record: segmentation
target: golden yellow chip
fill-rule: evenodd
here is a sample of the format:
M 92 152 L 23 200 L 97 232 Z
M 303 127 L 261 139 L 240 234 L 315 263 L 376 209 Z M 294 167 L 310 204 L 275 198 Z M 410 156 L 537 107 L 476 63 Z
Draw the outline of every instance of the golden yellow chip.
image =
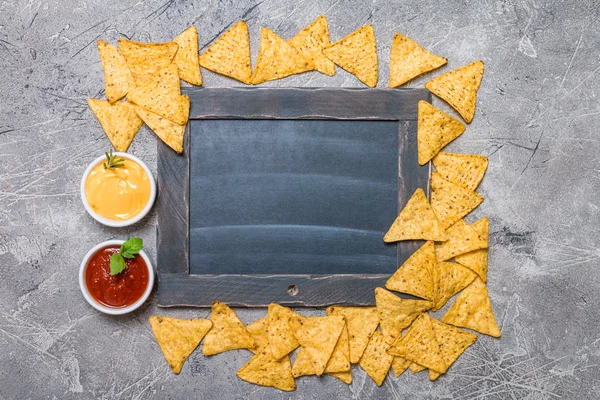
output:
M 97 43 L 98 50 L 100 57 L 104 74 L 105 94 L 108 101 L 113 103 L 122 98 L 131 90 L 136 87 L 132 75 L 128 67 L 125 59 L 118 49 L 104 41 L 100 40 Z
M 342 372 L 346 372 L 350 371 L 349 347 L 348 332 L 346 325 L 344 325 L 337 343 L 329 360 L 326 365 L 324 372 L 328 374 L 332 374 Z M 307 351 L 301 347 L 295 360 L 292 369 L 293 377 L 298 377 L 308 375 L 315 375 L 315 370 L 311 358 Z
M 195 85 L 202 85 L 202 80 L 200 70 L 198 55 L 198 34 L 195 26 L 191 26 L 172 40 L 178 44 L 179 48 L 174 58 L 173 63 L 177 65 L 180 78 L 189 83 Z
M 252 73 L 250 53 L 250 45 L 247 25 L 245 21 L 239 21 L 214 42 L 205 52 L 200 55 L 199 60 L 200 66 L 219 74 L 235 79 L 245 84 L 249 84 Z
M 463 220 L 461 219 L 446 230 L 449 237 L 448 241 L 435 245 L 435 256 L 438 261 L 443 261 L 451 259 L 458 255 L 463 254 L 480 249 L 487 248 L 488 244 L 488 241 L 483 239 L 474 229 Z
M 373 26 L 369 24 L 362 27 L 342 39 L 323 49 L 323 54 L 337 65 L 355 76 L 366 85 L 370 87 L 376 87 L 378 79 L 378 64 L 376 42 Z
M 429 370 L 429 379 L 432 381 L 434 381 L 438 379 L 442 374 L 439 373 L 432 370 Z
M 324 16 L 319 16 L 314 22 L 300 31 L 291 39 L 287 42 L 290 44 L 305 57 L 311 60 L 314 64 L 317 71 L 329 76 L 333 76 L 336 70 L 335 65 L 331 60 L 324 56 L 322 50 L 331 44 L 330 41 L 327 21 Z
M 288 308 L 277 305 L 279 304 L 271 303 L 268 308 L 268 313 L 269 325 L 268 329 L 269 345 L 274 358 L 279 359 L 290 353 L 298 347 L 299 343 L 290 324 L 291 321 L 303 317 Z
M 428 51 L 406 36 L 396 33 L 392 42 L 390 56 L 390 74 L 389 87 L 392 88 L 400 86 L 409 81 L 425 73 L 441 67 L 447 63 L 447 59 L 436 55 Z
M 246 329 L 253 339 L 255 344 L 254 348 L 250 349 L 253 353 L 257 353 L 269 344 L 268 329 L 268 316 L 266 316 L 248 325 L 247 324 Z
M 388 280 L 385 285 L 387 289 L 403 293 L 407 293 L 428 300 L 434 300 L 434 289 L 432 273 L 436 259 L 434 244 L 432 241 L 428 241 L 410 257 Z
M 386 243 L 404 240 L 416 240 L 420 239 L 425 240 L 444 241 L 448 239 L 444 228 L 440 223 L 434 213 L 425 195 L 423 189 L 418 188 L 395 220 L 383 238 Z
M 475 190 L 483 178 L 488 165 L 488 159 L 486 156 L 473 154 L 465 154 L 447 153 L 441 152 L 435 156 L 432 160 L 437 172 L 441 174 L 443 178 L 466 189 Z
M 341 306 L 331 306 L 326 309 L 328 315 L 334 315 L 343 316 L 346 321 L 349 337 L 350 362 L 353 364 L 358 363 L 369 341 L 371 336 L 379 324 L 379 319 L 376 307 L 363 307 Z
M 223 303 L 216 301 L 213 304 L 210 318 L 213 324 L 212 328 L 205 337 L 202 350 L 205 355 L 212 355 L 231 350 L 240 349 L 252 349 L 255 345 L 253 338 L 248 332 L 241 321 L 237 317 L 233 310 Z
M 172 122 L 137 105 L 135 108 L 136 113 L 161 140 L 178 153 L 182 153 L 184 140 L 185 125 L 180 125 Z
M 431 206 L 437 218 L 445 230 L 468 214 L 474 209 L 483 201 L 483 197 L 473 191 L 465 189 L 450 182 L 444 179 L 440 174 L 433 172 L 431 176 Z
M 89 98 L 88 101 L 89 106 L 100 123 L 107 136 L 117 151 L 125 152 L 133 140 L 136 134 L 143 123 L 139 116 L 136 114 L 136 110 L 134 105 L 128 102 L 117 102 L 111 105 L 108 101 Z
M 178 49 L 178 44 L 173 42 L 165 43 L 142 43 L 123 39 L 119 39 L 118 43 L 121 54 L 124 56 L 130 71 L 137 86 L 144 86 L 153 82 L 157 73 L 168 66 L 173 61 Z
M 455 261 L 467 267 L 477 273 L 484 283 L 487 279 L 488 252 L 488 248 L 476 250 L 468 253 L 459 255 L 455 257 Z M 487 244 L 489 237 L 489 221 L 487 217 L 485 217 L 473 224 L 471 226 Z
M 200 342 L 211 328 L 212 324 L 211 320 L 201 319 L 177 319 L 168 317 L 156 316 L 150 316 L 149 321 L 154 335 L 158 343 L 165 358 L 175 374 L 179 374 L 184 363 Z
M 477 276 L 473 271 L 459 264 L 447 262 L 437 262 L 434 268 L 433 277 L 434 275 L 435 298 L 433 311 L 436 311 L 445 305 L 450 298 L 473 282 Z
M 411 371 L 412 374 L 415 374 L 422 371 L 426 369 L 427 368 L 419 364 L 412 362 L 409 367 Z
M 425 87 L 433 93 L 444 100 L 456 110 L 468 124 L 472 121 L 475 112 L 477 92 L 483 76 L 484 70 L 484 63 L 479 60 L 434 78 L 425 84 Z
M 445 361 L 447 366 L 450 367 L 466 349 L 474 343 L 477 339 L 477 335 L 457 328 L 447 324 L 443 323 L 432 318 L 431 320 L 436 339 L 438 343 L 441 354 Z M 435 380 L 439 376 L 439 372 L 429 370 L 429 376 L 430 380 Z
M 349 385 L 350 384 L 352 383 L 352 375 L 351 371 L 346 371 L 348 372 L 342 372 L 327 374 L 332 376 Z
M 461 292 L 454 303 L 441 320 L 449 324 L 474 330 L 493 337 L 500 337 L 501 333 L 492 310 L 490 299 L 485 285 L 480 278 L 476 278 L 468 287 Z
M 426 164 L 448 144 L 462 134 L 465 130 L 465 125 L 442 111 L 436 108 L 428 102 L 421 100 L 418 104 L 418 118 L 417 135 L 418 157 L 418 163 L 422 165 Z
M 390 344 L 394 342 L 401 334 L 403 329 L 407 328 L 412 322 L 416 318 L 423 312 L 434 306 L 432 301 L 403 299 L 381 288 L 376 288 L 375 293 L 376 305 L 379 317 L 381 329 L 386 341 Z
M 381 386 L 386 377 L 394 359 L 394 357 L 385 352 L 388 346 L 381 331 L 376 331 L 371 337 L 367 347 L 359 362 L 359 364 L 364 371 L 369 375 L 378 386 Z
M 278 360 L 274 359 L 269 349 L 264 348 L 252 357 L 249 362 L 244 365 L 236 374 L 239 378 L 247 382 L 263 386 L 272 387 L 285 391 L 293 391 L 296 387 L 292 371 L 291 365 L 288 355 Z
M 412 362 L 401 357 L 394 357 L 392 364 L 392 368 L 396 377 L 398 377 L 401 375 L 408 369 Z

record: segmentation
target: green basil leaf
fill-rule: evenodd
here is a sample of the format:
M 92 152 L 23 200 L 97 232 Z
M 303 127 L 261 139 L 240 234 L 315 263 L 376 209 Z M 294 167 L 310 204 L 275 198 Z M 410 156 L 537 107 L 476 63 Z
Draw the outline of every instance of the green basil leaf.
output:
M 143 240 L 140 238 L 134 238 L 129 239 L 121 245 L 120 251 L 119 251 L 122 256 L 126 258 L 132 258 L 139 253 L 143 246 Z
M 113 253 L 110 259 L 110 274 L 112 275 L 116 275 L 122 272 L 126 268 L 126 264 L 124 258 L 118 253 Z

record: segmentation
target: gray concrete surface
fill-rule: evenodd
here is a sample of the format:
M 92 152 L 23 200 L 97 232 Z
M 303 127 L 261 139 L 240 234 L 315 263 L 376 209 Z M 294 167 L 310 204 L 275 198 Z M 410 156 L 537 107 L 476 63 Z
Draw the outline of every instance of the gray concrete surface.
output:
M 600 268 L 599 234 L 600 140 L 597 127 L 600 123 L 600 5 L 593 0 L 553 2 L 521 0 L 387 2 L 383 1 L 212 1 L 30 0 L 0 2 L 0 399 L 132 398 L 136 399 L 323 398 L 600 399 Z M 249 22 L 254 58 L 261 25 L 270 27 L 287 39 L 321 13 L 327 16 L 334 41 L 366 23 L 375 25 L 380 59 L 380 87 L 387 84 L 389 47 L 394 32 L 402 32 L 450 60 L 443 72 L 480 58 L 487 63 L 475 120 L 449 149 L 488 155 L 491 163 L 480 190 L 486 200 L 469 220 L 489 215 L 491 223 L 489 291 L 504 336 L 499 340 L 482 336 L 439 382 L 430 383 L 425 373 L 390 376 L 380 389 L 358 368 L 353 369 L 354 383 L 349 387 L 330 377 L 299 379 L 297 391 L 289 394 L 248 384 L 236 378 L 234 372 L 250 358 L 246 351 L 230 352 L 207 359 L 197 350 L 177 377 L 171 373 L 154 340 L 146 320 L 153 313 L 184 317 L 207 317 L 208 311 L 188 309 L 160 310 L 151 301 L 137 314 L 116 318 L 99 314 L 85 303 L 78 289 L 77 272 L 81 258 L 94 244 L 110 238 L 143 237 L 150 254 L 155 255 L 155 215 L 129 229 L 108 229 L 94 222 L 85 212 L 79 197 L 79 180 L 86 165 L 110 145 L 86 104 L 86 98 L 103 96 L 103 78 L 95 43 L 99 38 L 115 43 L 121 35 L 137 40 L 167 41 L 192 23 L 199 28 L 201 48 L 241 17 Z M 340 70 L 333 79 L 313 72 L 269 84 L 275 86 L 361 86 L 352 76 Z M 146 128 L 141 129 L 130 150 L 156 168 L 155 136 Z M 230 86 L 236 83 L 203 70 L 204 86 Z M 264 310 L 238 310 L 242 321 L 250 322 L 264 314 Z M 421 86 L 432 74 L 408 85 Z M 439 100 L 434 104 L 448 110 Z

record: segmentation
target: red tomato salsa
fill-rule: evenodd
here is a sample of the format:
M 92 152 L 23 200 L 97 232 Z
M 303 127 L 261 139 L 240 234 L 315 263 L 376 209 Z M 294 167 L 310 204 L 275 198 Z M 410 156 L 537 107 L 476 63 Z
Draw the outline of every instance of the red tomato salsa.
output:
M 95 300 L 104 305 L 110 307 L 119 308 L 126 307 L 133 304 L 142 297 L 148 285 L 149 276 L 147 266 L 144 260 L 139 254 L 130 259 L 125 259 L 126 263 L 126 269 L 120 273 L 114 276 L 110 274 L 110 256 L 119 251 L 120 245 L 111 245 L 100 249 L 94 253 L 88 262 L 85 272 L 85 281 L 88 291 Z

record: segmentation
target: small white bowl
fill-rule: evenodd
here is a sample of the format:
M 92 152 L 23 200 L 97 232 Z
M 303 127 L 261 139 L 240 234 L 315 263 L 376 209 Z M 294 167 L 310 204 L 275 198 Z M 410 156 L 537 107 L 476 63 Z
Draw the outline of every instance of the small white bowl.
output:
M 79 280 L 80 288 L 84 297 L 89 304 L 97 310 L 110 315 L 122 315 L 133 311 L 140 307 L 148 298 L 153 289 L 155 276 L 154 270 L 149 258 L 142 249 L 139 254 L 145 262 L 148 270 L 148 285 L 142 296 L 133 304 L 129 306 L 120 308 L 115 308 L 106 306 L 100 303 L 93 298 L 90 293 L 85 282 L 85 271 L 90 258 L 99 250 L 107 246 L 114 245 L 120 245 L 125 242 L 122 240 L 108 240 L 97 245 L 90 250 L 85 256 L 81 264 L 79 274 Z
M 80 188 L 82 202 L 87 212 L 97 221 L 104 225 L 111 227 L 123 227 L 132 225 L 143 219 L 150 211 L 155 201 L 157 192 L 155 179 L 147 165 L 136 156 L 122 152 L 115 152 L 113 156 L 129 159 L 139 164 L 149 177 L 150 185 L 150 197 L 148 202 L 144 208 L 139 214 L 132 218 L 127 220 L 114 220 L 106 218 L 98 214 L 92 209 L 87 200 L 86 191 L 86 181 L 92 169 L 101 162 L 106 160 L 106 156 L 101 156 L 96 159 L 88 166 L 83 175 Z

